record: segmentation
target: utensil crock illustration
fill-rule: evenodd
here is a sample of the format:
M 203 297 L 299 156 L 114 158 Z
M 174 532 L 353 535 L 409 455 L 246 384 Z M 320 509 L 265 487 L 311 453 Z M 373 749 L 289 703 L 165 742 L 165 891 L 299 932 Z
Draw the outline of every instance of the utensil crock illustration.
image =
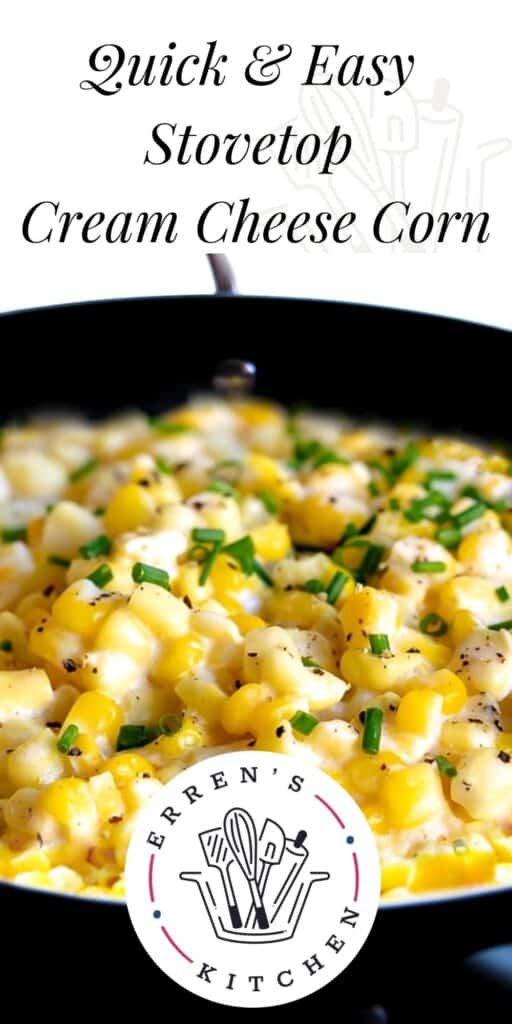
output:
M 247 810 L 236 806 L 228 811 L 222 824 L 199 833 L 198 842 L 207 868 L 180 872 L 180 880 L 194 883 L 197 887 L 212 928 L 217 938 L 230 942 L 259 944 L 284 941 L 293 938 L 315 883 L 328 880 L 329 872 L 319 869 L 304 869 L 309 857 L 306 830 L 298 828 L 294 837 L 287 837 L 280 823 L 266 817 L 258 831 L 258 824 Z

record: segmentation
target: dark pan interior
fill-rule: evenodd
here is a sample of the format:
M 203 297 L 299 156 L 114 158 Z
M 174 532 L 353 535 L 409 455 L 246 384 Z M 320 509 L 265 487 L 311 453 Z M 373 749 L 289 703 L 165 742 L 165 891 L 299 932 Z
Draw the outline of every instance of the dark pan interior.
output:
M 40 406 L 78 409 L 99 416 L 121 407 L 140 406 L 155 412 L 183 399 L 192 390 L 208 388 L 215 367 L 222 358 L 235 357 L 253 360 L 258 368 L 257 391 L 283 401 L 328 407 L 361 417 L 379 418 L 483 435 L 490 440 L 512 441 L 512 422 L 509 414 L 508 331 L 420 313 L 349 304 L 289 299 L 209 296 L 120 300 L 39 309 L 0 316 L 3 388 L 1 414 L 3 420 Z

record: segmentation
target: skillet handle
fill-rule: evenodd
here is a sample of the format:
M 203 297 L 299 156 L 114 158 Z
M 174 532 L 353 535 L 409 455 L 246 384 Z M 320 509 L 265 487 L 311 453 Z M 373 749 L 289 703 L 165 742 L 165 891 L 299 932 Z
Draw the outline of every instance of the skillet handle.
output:
M 207 257 L 214 281 L 216 294 L 234 294 L 236 291 L 236 283 L 234 273 L 228 258 L 223 254 L 214 254 L 208 253 Z

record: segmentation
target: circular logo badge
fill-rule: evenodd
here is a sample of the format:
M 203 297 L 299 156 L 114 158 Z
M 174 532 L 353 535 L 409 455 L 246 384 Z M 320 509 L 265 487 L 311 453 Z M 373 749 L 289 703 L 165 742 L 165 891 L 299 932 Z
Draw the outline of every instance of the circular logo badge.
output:
M 307 767 L 284 755 L 246 750 L 205 759 L 168 782 L 140 817 L 128 850 L 126 878 L 128 908 L 136 933 L 149 955 L 170 978 L 193 993 L 215 1002 L 240 1007 L 264 1007 L 292 1002 L 326 985 L 350 964 L 366 940 L 374 921 L 379 899 L 380 870 L 374 838 L 364 816 L 347 792 L 321 771 Z

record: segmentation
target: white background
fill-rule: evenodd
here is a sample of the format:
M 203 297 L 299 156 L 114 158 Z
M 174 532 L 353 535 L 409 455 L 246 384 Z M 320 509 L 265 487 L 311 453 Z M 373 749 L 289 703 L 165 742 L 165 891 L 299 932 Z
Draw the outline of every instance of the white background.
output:
M 313 252 L 289 245 L 230 246 L 228 253 L 235 267 L 240 290 L 253 293 L 313 295 L 427 310 L 512 327 L 509 273 L 509 244 L 511 228 L 512 132 L 509 46 L 512 24 L 510 5 L 502 0 L 430 0 L 428 6 L 406 0 L 315 1 L 269 0 L 241 4 L 238 0 L 188 0 L 185 4 L 159 0 L 89 0 L 78 4 L 62 0 L 17 0 L 4 20 L 2 63 L 3 128 L 0 255 L 2 260 L 0 309 L 114 296 L 211 291 L 204 246 L 195 240 L 194 219 L 204 204 L 216 199 L 250 196 L 259 210 L 327 209 L 326 203 L 357 210 L 361 224 L 370 224 L 380 204 L 345 166 L 335 177 L 336 197 L 329 190 L 332 180 L 304 173 L 293 183 L 278 166 L 229 168 L 221 163 L 208 167 L 142 166 L 152 127 L 158 121 L 190 123 L 200 132 L 272 131 L 297 118 L 302 119 L 312 96 L 299 88 L 312 42 L 339 43 L 341 58 L 353 53 L 415 54 L 416 66 L 405 90 L 388 100 L 361 86 L 352 100 L 360 106 L 373 141 L 383 182 L 390 190 L 390 150 L 405 152 L 407 196 L 415 209 L 436 208 L 432 198 L 444 150 L 446 166 L 456 129 L 440 127 L 417 145 L 415 118 L 429 109 L 418 102 L 431 100 L 435 81 L 442 77 L 451 83 L 448 101 L 460 130 L 449 190 L 441 186 L 435 204 L 450 211 L 487 209 L 491 215 L 491 238 L 484 247 L 455 242 L 439 247 L 374 246 L 365 254 L 343 245 Z M 130 53 L 163 55 L 172 39 L 181 53 L 203 49 L 209 39 L 218 39 L 221 50 L 229 54 L 228 81 L 220 88 L 125 88 L 108 99 L 79 89 L 80 80 L 89 76 L 88 55 L 101 42 L 119 42 Z M 60 202 L 62 211 L 180 210 L 185 228 L 175 245 L 50 244 L 29 246 L 21 237 L 21 223 L 28 208 L 44 198 Z M 243 69 L 256 43 L 293 43 L 295 57 L 284 66 L 280 84 L 259 89 L 244 84 Z M 343 130 L 352 131 L 347 107 L 338 117 Z M 355 153 L 360 154 L 360 139 L 354 134 Z

